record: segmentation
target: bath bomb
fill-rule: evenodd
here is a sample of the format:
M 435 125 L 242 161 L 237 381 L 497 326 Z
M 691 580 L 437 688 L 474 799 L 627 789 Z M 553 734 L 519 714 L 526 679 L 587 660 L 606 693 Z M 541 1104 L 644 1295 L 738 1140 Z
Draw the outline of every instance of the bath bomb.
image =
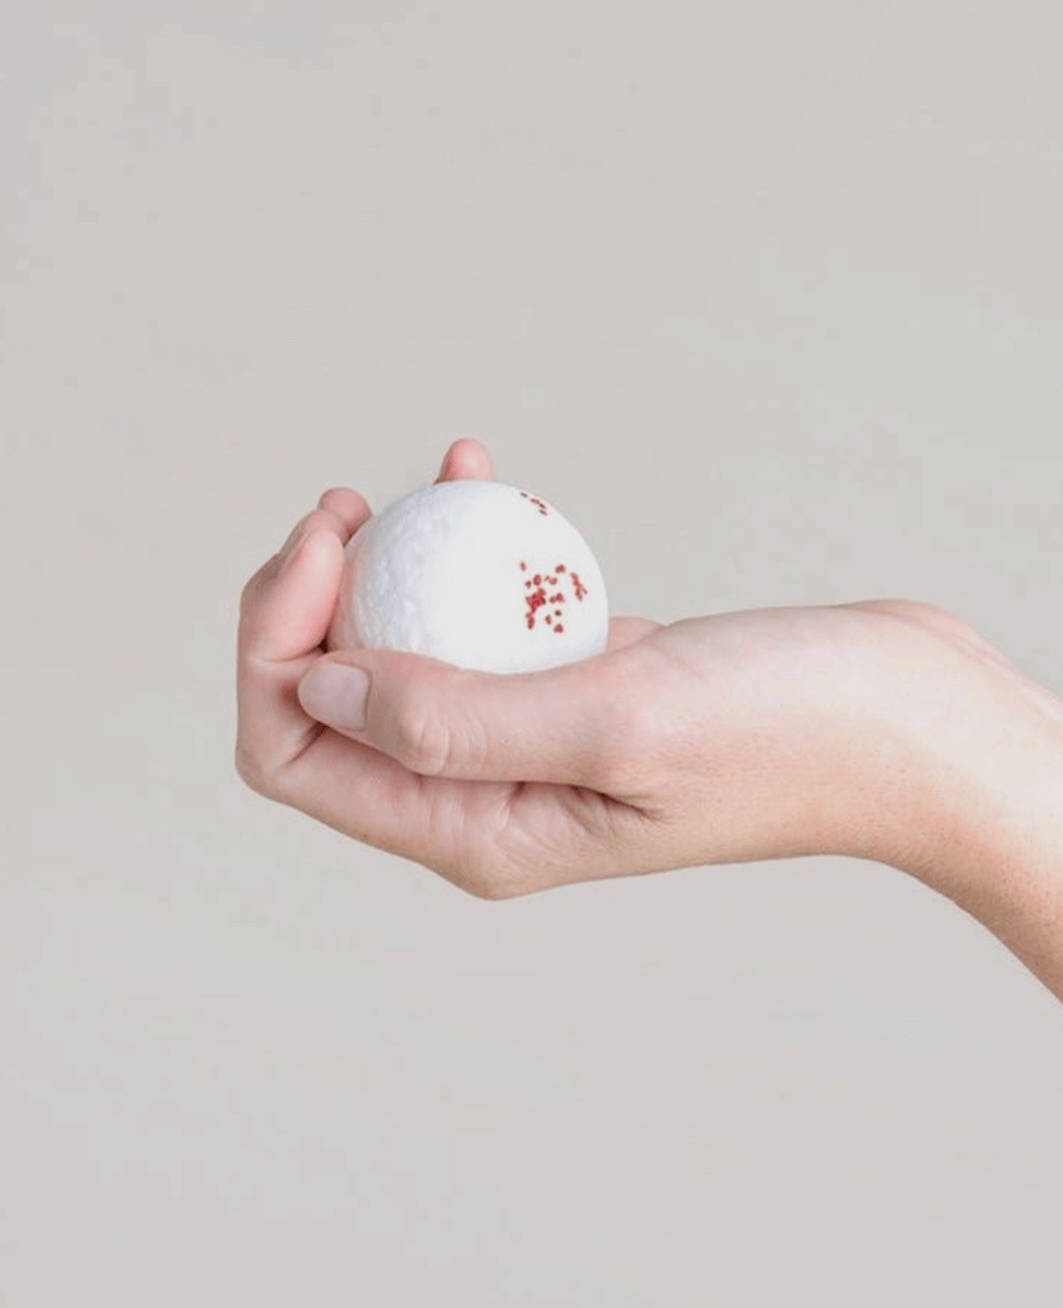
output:
M 428 485 L 403 496 L 366 521 L 348 542 L 339 596 L 327 639 L 327 648 L 385 648 L 427 655 L 467 669 L 501 673 L 533 672 L 594 656 L 607 648 L 608 608 L 603 576 L 593 553 L 578 531 L 551 504 L 517 487 L 495 481 L 457 480 Z

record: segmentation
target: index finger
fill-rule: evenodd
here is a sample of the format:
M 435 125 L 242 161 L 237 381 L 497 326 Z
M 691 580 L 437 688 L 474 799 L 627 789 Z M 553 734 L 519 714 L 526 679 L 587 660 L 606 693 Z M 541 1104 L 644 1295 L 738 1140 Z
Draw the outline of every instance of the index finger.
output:
M 285 546 L 250 579 L 242 596 L 237 642 L 237 767 L 244 777 L 267 778 L 303 749 L 317 728 L 300 706 L 295 691 L 300 678 L 320 651 L 335 605 L 344 563 L 344 546 L 370 511 L 365 501 L 353 491 L 335 489 L 322 495 L 322 506 L 305 516 L 291 533 Z

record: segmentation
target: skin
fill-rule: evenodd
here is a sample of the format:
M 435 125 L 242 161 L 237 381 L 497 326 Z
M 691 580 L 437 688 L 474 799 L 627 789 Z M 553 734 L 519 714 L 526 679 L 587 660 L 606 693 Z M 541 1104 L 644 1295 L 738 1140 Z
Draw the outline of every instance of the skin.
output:
M 250 578 L 240 599 L 236 771 L 254 791 L 304 812 L 358 841 L 417 862 L 479 898 L 502 899 L 580 881 L 683 867 L 827 853 L 874 859 L 915 876 L 974 915 L 1063 999 L 1063 702 L 1027 678 L 958 616 L 933 606 L 893 598 L 832 606 L 775 608 L 691 618 L 666 625 L 641 617 L 613 617 L 607 651 L 594 658 L 535 674 L 503 676 L 465 671 L 426 657 L 380 650 L 326 651 L 325 640 L 342 576 L 345 543 L 372 512 L 362 494 L 335 487 L 296 525 L 284 546 Z M 306 674 L 323 662 L 361 667 L 372 676 L 365 727 L 355 730 L 313 700 Z M 463 438 L 448 449 L 437 480 L 494 478 L 490 457 L 479 442 Z

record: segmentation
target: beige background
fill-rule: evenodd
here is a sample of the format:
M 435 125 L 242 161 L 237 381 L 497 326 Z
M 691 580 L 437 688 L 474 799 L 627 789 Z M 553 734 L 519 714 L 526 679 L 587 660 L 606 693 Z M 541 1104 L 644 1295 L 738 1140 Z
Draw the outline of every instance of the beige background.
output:
M 1063 694 L 1059 649 L 1063 476 L 1063 111 L 1058 4 L 761 0 L 725 5 L 284 0 L 5 0 L 0 9 L 0 398 L 5 680 L 0 902 L 0 1297 L 11 1308 L 206 1304 L 624 1308 L 700 1305 L 1058 1304 L 1063 1190 L 1063 1044 L 1059 1004 L 972 920 L 894 870 L 839 858 L 684 871 L 490 905 L 464 896 L 416 865 L 366 849 L 244 789 L 232 769 L 234 633 L 239 589 L 328 485 L 354 484 L 377 506 L 433 476 L 451 438 L 475 433 L 492 449 L 500 476 L 553 500 L 599 553 L 616 611 L 673 618 L 735 608 L 905 595 L 955 608 L 1031 675 Z

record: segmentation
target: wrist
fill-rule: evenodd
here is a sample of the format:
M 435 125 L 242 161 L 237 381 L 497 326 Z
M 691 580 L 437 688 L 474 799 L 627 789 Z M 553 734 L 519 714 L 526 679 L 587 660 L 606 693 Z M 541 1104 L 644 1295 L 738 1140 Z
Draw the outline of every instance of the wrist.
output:
M 910 873 L 978 919 L 1063 999 L 1063 703 L 1007 666 L 967 658 L 937 690 L 906 706 L 906 727 L 911 746 L 900 822 L 890 825 L 882 860 Z

